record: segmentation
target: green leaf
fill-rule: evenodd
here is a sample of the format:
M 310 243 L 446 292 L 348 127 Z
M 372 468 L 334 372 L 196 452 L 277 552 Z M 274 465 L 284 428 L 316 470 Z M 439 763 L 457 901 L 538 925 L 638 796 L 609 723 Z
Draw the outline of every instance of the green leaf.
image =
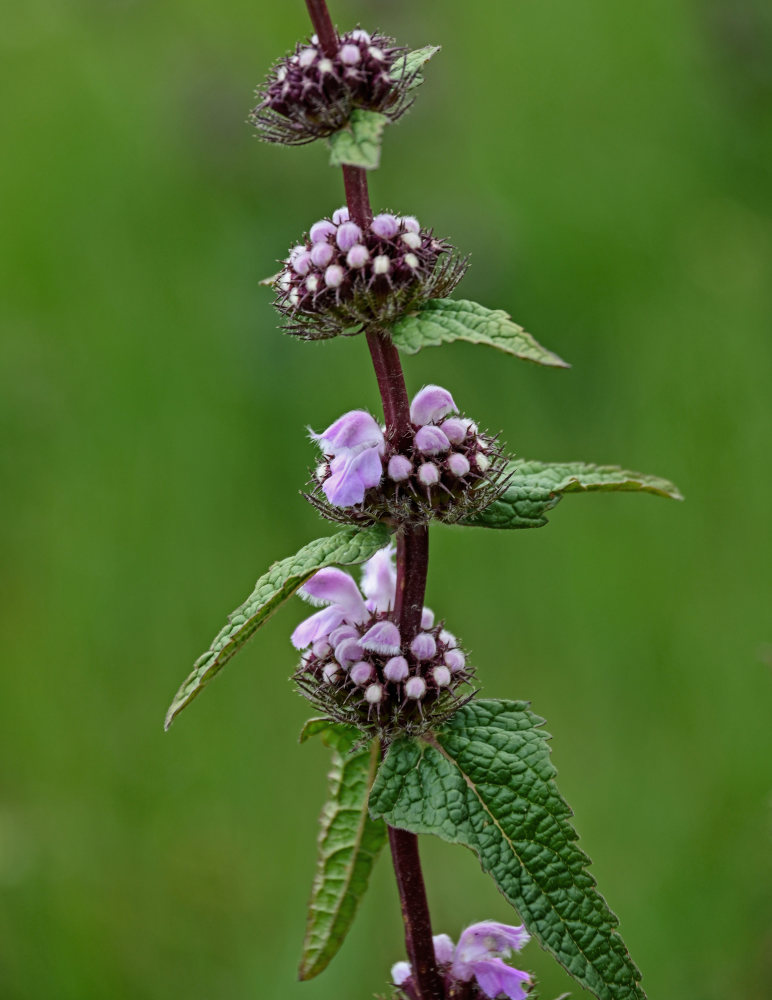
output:
M 388 120 L 384 114 L 363 109 L 354 109 L 352 113 L 348 125 L 331 136 L 329 140 L 330 150 L 330 166 L 351 165 L 369 170 L 376 169 L 380 162 L 382 135 Z
M 313 573 L 324 567 L 334 565 L 354 565 L 365 561 L 388 542 L 390 531 L 380 524 L 362 529 L 347 527 L 333 535 L 312 541 L 295 554 L 276 563 L 258 580 L 250 597 L 229 616 L 228 622 L 216 636 L 207 652 L 197 659 L 191 672 L 176 694 L 166 716 L 165 726 L 167 730 L 180 711 L 189 704 L 226 663 L 268 619 Z
M 395 60 L 390 71 L 391 80 L 399 82 L 406 79 L 408 92 L 423 84 L 423 77 L 419 70 L 440 50 L 440 46 L 429 45 L 409 52 Z
M 464 844 L 476 853 L 481 865 L 545 949 L 551 952 L 575 980 L 602 1000 L 645 1000 L 639 974 L 616 929 L 618 923 L 586 869 L 589 859 L 577 845 L 577 835 L 570 822 L 572 812 L 557 790 L 543 721 L 528 710 L 527 703 L 480 700 L 465 705 L 427 741 L 405 740 L 394 743 L 380 768 L 370 798 L 371 813 L 392 825 L 418 833 L 432 833 L 449 842 Z
M 329 775 L 329 797 L 321 813 L 316 874 L 314 879 L 299 974 L 301 980 L 311 979 L 324 970 L 340 948 L 350 928 L 360 901 L 366 891 L 373 866 L 386 839 L 386 827 L 382 820 L 371 819 L 368 810 L 368 799 L 380 758 L 379 744 L 376 740 L 362 750 L 351 751 L 362 735 L 356 728 L 314 718 L 307 723 L 301 734 L 301 742 L 313 735 L 320 734 L 325 743 L 334 750 Z
M 513 461 L 506 470 L 511 477 L 504 493 L 483 510 L 461 523 L 472 526 L 506 529 L 539 527 L 549 523 L 545 514 L 561 500 L 564 494 L 574 492 L 599 492 L 638 491 L 679 500 L 684 498 L 672 483 L 664 479 L 612 466 L 601 466 L 585 463 L 544 463 L 536 461 Z
M 503 310 L 492 310 L 469 300 L 445 299 L 430 299 L 415 312 L 404 315 L 391 329 L 391 336 L 398 348 L 409 354 L 414 354 L 424 348 L 460 340 L 493 347 L 518 358 L 546 366 L 565 368 L 571 367 L 557 355 L 543 347 Z

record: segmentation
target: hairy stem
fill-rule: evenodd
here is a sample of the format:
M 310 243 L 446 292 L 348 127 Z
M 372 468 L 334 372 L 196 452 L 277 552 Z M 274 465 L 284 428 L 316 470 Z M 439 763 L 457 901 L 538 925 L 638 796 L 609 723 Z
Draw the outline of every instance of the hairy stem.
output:
M 435 961 L 431 922 L 418 849 L 417 836 L 407 831 L 389 827 L 389 838 L 405 929 L 406 946 L 413 970 L 415 984 L 419 1000 L 444 1000 L 444 991 Z M 395 605 L 395 617 L 404 641 L 410 643 L 419 629 L 428 569 L 428 529 L 425 524 L 400 530 L 397 543 L 397 591 Z M 402 368 L 397 349 L 386 331 L 368 330 L 366 335 L 383 405 L 387 437 L 397 444 L 407 441 L 411 432 L 409 404 Z M 343 165 L 343 178 L 347 204 L 351 219 L 364 229 L 373 219 L 365 169 Z M 306 0 L 306 5 L 322 50 L 326 56 L 333 57 L 338 47 L 338 37 L 325 0 Z
M 338 36 L 327 7 L 326 0 L 305 0 L 309 15 L 319 40 L 320 46 L 325 56 L 332 58 L 336 53 L 338 46 Z

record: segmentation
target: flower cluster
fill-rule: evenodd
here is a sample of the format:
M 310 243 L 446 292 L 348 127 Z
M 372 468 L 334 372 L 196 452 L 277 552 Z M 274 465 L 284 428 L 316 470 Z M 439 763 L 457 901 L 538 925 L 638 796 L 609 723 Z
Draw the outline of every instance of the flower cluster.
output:
M 309 339 L 322 339 L 341 334 L 359 333 L 364 325 L 388 325 L 429 298 L 447 296 L 462 277 L 466 266 L 447 242 L 436 238 L 413 217 L 382 213 L 374 217 L 364 229 L 350 219 L 348 209 L 344 207 L 312 225 L 306 238 L 292 249 L 273 282 L 276 292 L 275 306 L 286 319 L 285 331 Z
M 323 608 L 297 626 L 292 636 L 292 644 L 303 653 L 295 678 L 302 693 L 334 719 L 367 729 L 387 738 L 397 733 L 415 733 L 442 720 L 460 705 L 456 690 L 471 679 L 465 656 L 453 635 L 434 621 L 433 611 L 423 608 L 419 633 L 407 644 L 392 618 L 397 582 L 390 548 L 378 552 L 363 566 L 362 593 L 351 576 L 338 568 L 324 568 L 312 576 L 299 591 L 301 597 Z
M 527 994 L 525 988 L 530 985 L 531 979 L 527 973 L 509 966 L 501 957 L 520 950 L 531 938 L 523 926 L 514 927 L 491 921 L 483 921 L 464 929 L 456 946 L 448 935 L 438 935 L 433 938 L 436 960 L 445 985 L 445 996 L 462 995 L 469 1000 L 485 997 L 490 999 L 504 997 L 514 1000 L 525 1000 Z M 408 962 L 401 961 L 392 967 L 392 980 L 410 1000 L 415 1000 L 417 994 L 412 979 L 412 969 Z M 469 984 L 463 992 L 458 990 L 458 984 Z
M 280 60 L 271 70 L 266 81 L 257 91 L 258 103 L 249 116 L 264 141 L 293 145 L 303 144 L 329 135 L 346 126 L 355 107 L 383 113 L 393 121 L 400 117 L 412 103 L 410 93 L 419 70 L 406 71 L 404 56 L 407 50 L 397 46 L 391 37 L 356 29 L 340 36 L 338 49 L 332 58 L 323 54 L 316 34 L 307 42 L 299 43 L 292 54 Z
M 493 438 L 482 433 L 473 421 L 460 416 L 449 391 L 439 386 L 429 384 L 416 394 L 410 408 L 410 441 L 393 443 L 387 440 L 383 429 L 369 413 L 359 410 L 346 413 L 320 434 L 311 434 L 326 458 L 315 470 L 316 488 L 310 499 L 322 512 L 333 519 L 369 521 L 387 516 L 399 521 L 423 522 L 432 517 L 453 522 L 489 504 L 501 489 L 506 461 Z

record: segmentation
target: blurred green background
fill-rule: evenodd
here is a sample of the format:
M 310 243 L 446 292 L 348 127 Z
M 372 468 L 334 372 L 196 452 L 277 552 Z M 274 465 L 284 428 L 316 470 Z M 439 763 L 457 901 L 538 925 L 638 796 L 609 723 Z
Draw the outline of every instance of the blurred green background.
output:
M 25 0 L 0 14 L 2 249 L 0 616 L 4 670 L 0 698 L 0 996 L 5 1000 L 284 998 L 363 1000 L 384 987 L 390 964 L 404 955 L 397 899 L 385 857 L 343 952 L 316 982 L 295 982 L 327 761 L 323 746 L 296 744 L 308 708 L 291 690 L 289 632 L 306 608 L 294 600 L 164 736 L 162 714 L 190 665 L 266 566 L 327 529 L 298 495 L 313 455 L 304 430 L 378 399 L 363 339 L 308 346 L 279 335 L 263 278 L 310 223 L 342 202 L 341 182 L 319 145 L 294 151 L 259 145 L 244 122 L 254 88 L 273 59 L 309 30 L 302 1 Z M 406 362 L 409 390 L 435 380 L 521 456 L 618 462 L 675 479 L 688 498 L 682 505 L 640 496 L 569 496 L 543 530 L 505 534 L 435 528 L 428 599 L 472 650 L 486 694 L 528 699 L 548 721 L 562 791 L 653 1000 L 762 1000 L 772 980 L 770 825 L 772 666 L 770 415 L 772 371 L 772 15 L 763 0 L 653 0 L 649 2 L 337 0 L 332 11 L 341 26 L 379 26 L 412 46 L 442 42 L 414 112 L 386 137 L 382 169 L 371 181 L 374 205 L 414 213 L 473 255 L 461 294 L 504 308 L 575 366 L 568 372 L 541 370 L 471 346 L 432 350 Z M 465 922 L 514 916 L 466 851 L 428 840 L 423 846 L 436 929 L 456 935 Z M 549 1000 L 571 984 L 535 944 L 525 954 Z

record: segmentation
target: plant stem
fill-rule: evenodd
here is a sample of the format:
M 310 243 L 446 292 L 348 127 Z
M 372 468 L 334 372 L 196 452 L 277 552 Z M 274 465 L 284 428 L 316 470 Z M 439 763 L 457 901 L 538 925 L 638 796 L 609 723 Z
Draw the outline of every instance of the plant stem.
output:
M 444 991 L 435 961 L 431 922 L 418 849 L 417 835 L 389 826 L 389 839 L 401 904 L 407 951 L 419 1000 L 444 1000 Z M 426 525 L 403 527 L 397 537 L 397 587 L 395 603 L 395 618 L 405 643 L 412 641 L 420 626 L 428 567 L 428 529 Z M 402 368 L 397 349 L 387 332 L 370 329 L 366 335 L 383 405 L 387 437 L 398 445 L 408 440 L 411 432 L 409 404 Z M 366 170 L 351 166 L 343 166 L 343 177 L 347 205 L 352 220 L 364 229 L 372 219 Z M 335 55 L 339 41 L 325 0 L 306 0 L 306 5 L 322 50 L 327 58 Z
M 326 0 L 305 0 L 309 15 L 319 40 L 320 47 L 326 57 L 331 58 L 335 55 L 338 47 L 338 36 L 327 7 Z

